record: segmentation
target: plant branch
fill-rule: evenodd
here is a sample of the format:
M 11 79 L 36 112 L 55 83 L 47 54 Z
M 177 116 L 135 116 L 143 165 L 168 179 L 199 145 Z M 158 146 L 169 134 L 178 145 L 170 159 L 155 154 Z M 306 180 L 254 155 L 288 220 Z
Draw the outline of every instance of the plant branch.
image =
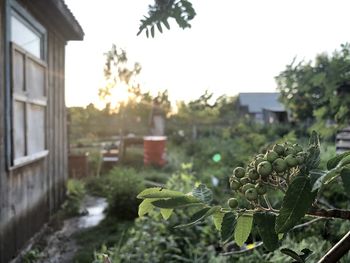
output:
M 314 210 L 310 210 L 307 214 L 309 215 L 326 218 L 337 218 L 346 220 L 350 220 L 350 212 L 349 210 L 333 209 L 327 209 L 329 210 L 323 209 L 312 209 Z
M 349 251 L 350 247 L 350 230 L 341 240 L 326 253 L 326 255 L 319 260 L 318 263 L 329 263 L 338 262 L 340 258 L 341 258 Z

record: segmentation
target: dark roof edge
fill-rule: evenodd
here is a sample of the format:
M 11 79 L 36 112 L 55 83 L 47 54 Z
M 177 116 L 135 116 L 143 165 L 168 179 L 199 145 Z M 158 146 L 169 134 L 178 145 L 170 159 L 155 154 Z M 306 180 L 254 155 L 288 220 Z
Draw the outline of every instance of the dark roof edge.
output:
M 50 1 L 53 5 L 59 12 L 62 16 L 65 21 L 69 24 L 71 31 L 70 29 L 69 39 L 67 40 L 83 40 L 84 36 L 84 33 L 82 28 L 77 20 L 71 11 L 65 3 L 64 0 L 50 0 Z

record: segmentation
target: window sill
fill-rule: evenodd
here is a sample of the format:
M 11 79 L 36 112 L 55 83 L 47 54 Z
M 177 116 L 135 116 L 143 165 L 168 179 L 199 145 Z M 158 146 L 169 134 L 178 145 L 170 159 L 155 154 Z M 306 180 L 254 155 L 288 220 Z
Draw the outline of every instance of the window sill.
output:
M 14 161 L 14 165 L 10 167 L 10 170 L 14 170 L 18 168 L 29 164 L 37 161 L 44 158 L 48 155 L 49 151 L 47 150 L 46 150 L 33 154 L 32 155 L 18 158 L 15 160 Z

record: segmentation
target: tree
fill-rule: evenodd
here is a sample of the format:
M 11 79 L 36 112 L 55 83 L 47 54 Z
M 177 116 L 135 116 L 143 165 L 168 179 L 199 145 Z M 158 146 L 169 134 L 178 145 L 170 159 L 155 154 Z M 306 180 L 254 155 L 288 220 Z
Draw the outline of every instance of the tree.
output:
M 281 93 L 280 99 L 291 112 L 294 120 L 303 122 L 309 120 L 315 120 L 317 125 L 325 127 L 328 122 L 335 122 L 336 126 L 348 125 L 350 118 L 350 94 L 349 90 L 350 86 L 350 44 L 345 44 L 341 46 L 340 51 L 335 50 L 331 57 L 324 53 L 317 55 L 314 62 L 310 61 L 306 63 L 303 61 L 295 65 L 295 60 L 282 72 L 276 77 L 278 88 Z
M 155 0 L 155 3 L 153 5 L 149 5 L 148 15 L 141 19 L 141 24 L 139 28 L 138 35 L 145 31 L 147 38 L 150 34 L 153 38 L 155 35 L 155 29 L 156 27 L 161 34 L 163 31 L 163 26 L 170 30 L 170 26 L 168 20 L 170 18 L 174 18 L 179 27 L 184 29 L 191 27 L 190 21 L 195 17 L 196 13 L 191 3 L 187 0 Z

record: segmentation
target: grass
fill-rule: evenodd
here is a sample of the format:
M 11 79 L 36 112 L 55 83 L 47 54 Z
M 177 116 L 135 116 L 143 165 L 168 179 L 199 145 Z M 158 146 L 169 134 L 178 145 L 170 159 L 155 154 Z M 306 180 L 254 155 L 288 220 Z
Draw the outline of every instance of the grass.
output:
M 80 248 L 75 255 L 73 262 L 78 263 L 91 263 L 94 258 L 94 252 L 100 249 L 104 244 L 108 247 L 117 244 L 122 244 L 127 238 L 127 230 L 135 223 L 132 221 L 118 221 L 114 218 L 107 218 L 101 222 L 97 227 L 90 228 L 78 233 L 74 236 Z

